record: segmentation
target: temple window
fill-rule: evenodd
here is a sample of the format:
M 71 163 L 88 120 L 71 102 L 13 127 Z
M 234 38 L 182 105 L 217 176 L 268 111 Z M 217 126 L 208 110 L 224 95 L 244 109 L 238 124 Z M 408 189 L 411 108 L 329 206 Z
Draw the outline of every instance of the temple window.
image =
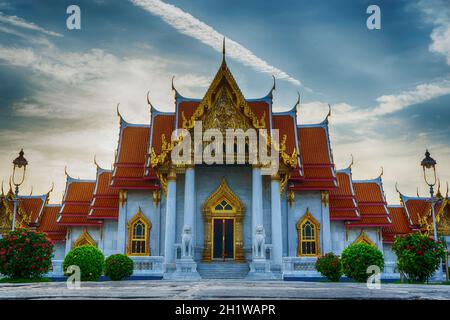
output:
M 320 254 L 319 236 L 320 232 L 320 225 L 317 221 L 311 214 L 308 208 L 306 214 L 301 218 L 297 224 L 298 240 L 298 245 L 297 256 L 316 256 Z
M 230 212 L 234 211 L 234 210 L 233 206 L 226 200 L 224 199 L 215 205 L 215 206 L 213 211 L 218 213 L 223 212 Z
M 150 234 L 151 224 L 143 214 L 140 208 L 137 213 L 128 223 L 128 241 L 127 254 L 130 255 L 140 256 L 141 255 L 150 255 L 150 242 L 149 238 Z

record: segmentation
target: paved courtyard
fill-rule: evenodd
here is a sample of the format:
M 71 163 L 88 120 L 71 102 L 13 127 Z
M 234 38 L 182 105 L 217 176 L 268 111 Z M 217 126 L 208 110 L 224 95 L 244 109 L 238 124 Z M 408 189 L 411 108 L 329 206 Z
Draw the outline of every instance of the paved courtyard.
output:
M 382 284 L 380 289 L 369 290 L 365 284 L 347 283 L 339 283 L 335 284 L 320 282 L 289 282 L 283 281 L 259 282 L 224 280 L 203 280 L 195 282 L 178 282 L 162 281 L 133 281 L 111 282 L 96 282 L 82 283 L 80 289 L 68 290 L 65 282 L 58 282 L 27 284 L 0 284 L 0 299 L 409 299 L 450 299 L 450 286 L 443 285 Z

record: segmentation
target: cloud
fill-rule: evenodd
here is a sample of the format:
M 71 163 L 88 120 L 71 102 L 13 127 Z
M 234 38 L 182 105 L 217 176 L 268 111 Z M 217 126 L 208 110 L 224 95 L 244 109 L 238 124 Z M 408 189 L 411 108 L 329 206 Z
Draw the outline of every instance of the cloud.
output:
M 190 14 L 173 5 L 157 0 L 130 0 L 133 4 L 140 7 L 157 16 L 181 33 L 196 39 L 217 51 L 221 52 L 224 35 L 215 30 L 214 28 L 199 20 Z M 301 85 L 301 82 L 280 69 L 270 65 L 265 61 L 257 56 L 252 52 L 237 42 L 227 38 L 226 43 L 226 49 L 227 55 L 243 64 L 252 68 L 260 72 L 273 74 L 276 78 L 286 80 L 296 85 Z
M 33 184 L 35 193 L 46 192 L 53 181 L 55 182 L 55 191 L 52 197 L 52 202 L 59 201 L 64 188 L 64 166 L 68 166 L 69 171 L 74 177 L 94 178 L 95 170 L 92 160 L 96 153 L 98 162 L 108 169 L 112 161 L 117 142 L 119 127 L 115 109 L 117 103 L 121 102 L 121 113 L 127 121 L 134 123 L 149 123 L 149 110 L 146 104 L 146 93 L 150 89 L 150 98 L 155 107 L 163 111 L 173 111 L 173 94 L 171 90 L 171 77 L 175 74 L 177 84 L 183 87 L 183 94 L 189 96 L 199 96 L 205 91 L 211 80 L 208 76 L 183 70 L 190 68 L 184 61 L 174 61 L 154 54 L 149 50 L 129 48 L 127 55 L 122 57 L 100 49 L 94 49 L 78 52 L 65 52 L 52 45 L 29 48 L 23 47 L 0 47 L 0 62 L 26 70 L 28 74 L 27 79 L 31 84 L 33 91 L 11 105 L 14 117 L 14 125 L 11 130 L 0 129 L 0 163 L 10 163 L 18 146 L 23 147 L 30 163 L 26 184 L 22 190 L 29 190 Z M 0 168 L 0 179 L 8 180 L 11 167 L 3 164 Z
M 332 106 L 333 123 L 340 124 L 357 124 L 361 121 L 373 121 L 377 120 L 381 117 L 403 110 L 411 106 L 429 101 L 435 98 L 450 94 L 450 80 L 444 80 L 434 83 L 426 83 L 417 85 L 413 90 L 406 90 L 396 94 L 382 95 L 376 99 L 377 103 L 373 108 L 363 108 L 345 103 L 339 103 Z M 307 121 L 319 121 L 323 119 L 328 109 L 328 105 L 320 101 L 315 101 L 302 104 L 300 111 L 300 118 L 301 122 Z
M 429 47 L 429 51 L 440 54 L 446 57 L 447 64 L 450 65 L 450 7 L 447 0 L 421 0 L 417 2 L 417 7 L 424 13 L 426 22 L 435 26 L 430 35 L 432 41 Z
M 3 14 L 5 13 L 0 12 L 0 22 L 1 22 L 12 25 L 18 27 L 43 33 L 52 36 L 58 37 L 62 37 L 62 34 L 51 31 L 41 27 L 35 24 L 36 23 L 29 22 L 19 17 L 15 16 L 10 16 Z

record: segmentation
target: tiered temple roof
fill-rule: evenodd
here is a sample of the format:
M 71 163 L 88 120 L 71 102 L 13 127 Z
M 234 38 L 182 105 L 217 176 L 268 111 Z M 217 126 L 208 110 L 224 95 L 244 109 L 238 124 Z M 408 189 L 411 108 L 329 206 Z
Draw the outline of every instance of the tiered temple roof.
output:
M 19 196 L 19 221 L 48 233 L 55 241 L 64 239 L 67 226 L 101 226 L 105 219 L 117 220 L 119 212 L 119 201 L 122 190 L 164 190 L 167 172 L 167 167 L 170 163 L 170 151 L 178 141 L 171 142 L 172 132 L 176 129 L 192 130 L 196 120 L 204 120 L 222 97 L 229 98 L 231 117 L 245 128 L 279 130 L 280 170 L 290 191 L 317 190 L 329 195 L 330 219 L 345 221 L 347 227 L 381 227 L 386 244 L 392 242 L 395 235 L 400 235 L 415 231 L 429 231 L 431 215 L 430 204 L 427 198 L 414 198 L 401 195 L 401 206 L 387 206 L 381 176 L 371 180 L 353 180 L 351 166 L 346 169 L 336 170 L 329 135 L 330 111 L 323 122 L 315 124 L 299 124 L 297 120 L 297 108 L 300 98 L 290 111 L 274 113 L 272 100 L 275 83 L 269 93 L 259 99 L 248 99 L 244 97 L 229 69 L 224 57 L 218 71 L 205 95 L 202 99 L 193 99 L 184 97 L 173 87 L 175 94 L 175 106 L 173 112 L 161 112 L 148 102 L 151 108 L 151 120 L 149 124 L 133 124 L 126 122 L 118 112 L 120 123 L 118 143 L 112 171 L 97 167 L 96 180 L 87 180 L 75 179 L 67 175 L 66 189 L 61 205 L 47 205 L 49 193 L 41 196 Z M 12 216 L 14 194 L 10 191 L 7 195 L 3 194 L 0 198 L 4 212 L 4 220 Z M 436 211 L 441 218 L 447 205 L 447 196 L 436 202 Z M 229 115 L 220 121 L 226 121 Z

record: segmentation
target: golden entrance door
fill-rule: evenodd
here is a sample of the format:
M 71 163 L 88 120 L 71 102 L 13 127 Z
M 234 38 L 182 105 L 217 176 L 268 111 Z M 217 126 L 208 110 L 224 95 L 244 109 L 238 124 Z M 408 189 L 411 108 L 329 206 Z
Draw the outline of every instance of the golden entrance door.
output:
M 222 260 L 222 261 L 234 259 L 235 247 L 235 226 L 234 219 L 230 218 L 213 218 L 213 224 L 212 233 L 213 244 L 212 249 L 213 251 L 212 256 L 214 260 Z
M 204 241 L 203 260 L 207 262 L 209 261 L 222 259 L 223 260 L 245 261 L 243 242 L 243 222 L 245 207 L 238 197 L 233 193 L 223 178 L 219 186 L 204 203 L 202 208 L 204 220 Z

